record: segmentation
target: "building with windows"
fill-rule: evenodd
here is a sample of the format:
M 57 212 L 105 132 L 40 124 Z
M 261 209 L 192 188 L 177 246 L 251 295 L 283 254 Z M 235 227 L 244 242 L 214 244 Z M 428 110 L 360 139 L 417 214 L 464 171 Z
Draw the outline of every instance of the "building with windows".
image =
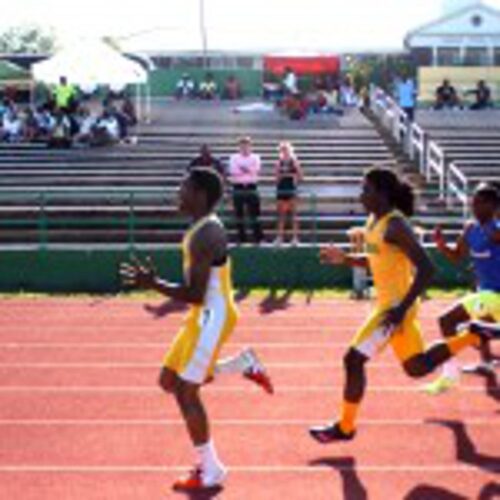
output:
M 437 20 L 411 31 L 405 38 L 405 45 L 418 69 L 421 95 L 429 99 L 436 86 L 445 78 L 449 78 L 458 89 L 464 91 L 474 85 L 477 80 L 483 79 L 487 81 L 498 99 L 500 95 L 500 12 L 481 2 L 471 2 L 470 4 Z

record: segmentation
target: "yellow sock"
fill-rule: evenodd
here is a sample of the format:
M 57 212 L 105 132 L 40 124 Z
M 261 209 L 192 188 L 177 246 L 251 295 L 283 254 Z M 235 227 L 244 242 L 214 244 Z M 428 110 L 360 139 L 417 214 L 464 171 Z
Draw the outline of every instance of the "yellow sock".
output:
M 353 403 L 343 400 L 341 407 L 341 417 L 339 423 L 341 430 L 345 433 L 350 433 L 355 430 L 355 426 L 357 414 L 358 413 L 359 403 Z
M 479 339 L 476 335 L 469 333 L 463 333 L 456 336 L 450 338 L 446 340 L 447 345 L 451 353 L 455 355 L 462 351 L 464 349 L 470 346 L 477 346 L 481 343 Z

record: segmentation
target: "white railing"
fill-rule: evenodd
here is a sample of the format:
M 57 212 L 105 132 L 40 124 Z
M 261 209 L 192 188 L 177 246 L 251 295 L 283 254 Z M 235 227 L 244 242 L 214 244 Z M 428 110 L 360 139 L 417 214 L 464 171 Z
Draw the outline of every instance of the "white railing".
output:
M 372 110 L 379 121 L 386 130 L 390 132 L 396 142 L 401 145 L 404 151 L 408 153 L 409 145 L 409 133 L 410 123 L 407 115 L 391 96 L 379 87 L 372 87 L 371 96 Z
M 468 195 L 470 186 L 466 175 L 453 163 L 448 163 L 444 150 L 434 141 L 430 140 L 425 130 L 416 123 L 411 123 L 402 108 L 380 87 L 372 86 L 371 91 L 371 106 L 374 114 L 385 129 L 393 136 L 395 140 L 409 156 L 412 161 L 417 161 L 420 173 L 430 182 L 437 176 L 439 187 L 439 199 L 445 201 L 449 208 L 457 201 L 462 206 L 464 217 L 468 215 Z
M 470 186 L 467 178 L 463 171 L 458 168 L 452 161 L 447 167 L 446 178 L 447 176 L 446 184 L 447 188 L 446 197 L 446 204 L 448 208 L 452 207 L 456 199 L 461 205 L 464 218 L 467 218 L 469 214 L 469 199 L 468 195 Z
M 423 129 L 416 123 L 412 123 L 410 129 L 409 142 L 408 146 L 409 150 L 408 153 L 410 158 L 412 162 L 417 162 L 419 167 L 419 171 L 421 175 L 425 175 L 426 164 L 427 144 L 427 135 Z
M 438 177 L 439 187 L 439 198 L 444 200 L 445 196 L 446 166 L 446 161 L 445 154 L 441 147 L 434 141 L 428 141 L 427 150 L 425 172 L 426 179 L 428 182 L 432 180 L 434 174 Z

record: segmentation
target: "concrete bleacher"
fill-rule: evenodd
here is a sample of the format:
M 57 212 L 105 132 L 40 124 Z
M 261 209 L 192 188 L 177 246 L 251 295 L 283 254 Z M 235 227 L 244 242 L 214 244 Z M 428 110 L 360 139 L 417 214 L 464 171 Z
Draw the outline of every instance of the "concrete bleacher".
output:
M 140 126 L 138 144 L 117 146 L 109 149 L 75 149 L 63 151 L 48 150 L 42 145 L 25 144 L 0 146 L 0 245 L 13 245 L 64 244 L 90 245 L 101 244 L 154 244 L 177 243 L 185 225 L 177 213 L 177 188 L 189 161 L 197 154 L 200 144 L 209 143 L 216 155 L 225 160 L 236 150 L 238 136 L 252 135 L 255 150 L 263 159 L 261 190 L 263 203 L 263 219 L 268 239 L 273 240 L 275 228 L 275 192 L 273 175 L 278 143 L 284 139 L 293 142 L 303 166 L 305 178 L 301 188 L 300 217 L 303 243 L 323 242 L 332 240 L 347 242 L 347 229 L 362 222 L 364 215 L 358 199 L 360 181 L 366 167 L 380 162 L 398 167 L 398 160 L 369 121 L 358 110 L 349 110 L 344 117 L 325 116 L 313 117 L 303 122 L 292 122 L 277 113 L 233 113 L 231 104 L 162 102 L 154 105 L 152 124 Z M 438 221 L 456 225 L 441 208 L 433 208 L 423 192 L 417 221 L 430 227 Z M 234 233 L 231 221 L 232 211 L 229 195 L 222 209 L 232 238 Z
M 453 162 L 467 177 L 473 185 L 481 181 L 500 181 L 500 110 L 467 111 L 463 110 L 438 111 L 420 110 L 417 114 L 417 121 L 428 133 L 431 140 L 435 140 L 443 150 L 448 160 Z

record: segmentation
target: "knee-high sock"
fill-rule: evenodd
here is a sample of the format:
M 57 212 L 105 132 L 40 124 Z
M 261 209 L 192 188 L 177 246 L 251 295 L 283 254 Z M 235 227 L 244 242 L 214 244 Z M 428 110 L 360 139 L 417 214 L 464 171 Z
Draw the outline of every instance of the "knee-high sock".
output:
M 350 433 L 354 431 L 356 427 L 356 421 L 360 403 L 354 403 L 344 400 L 343 399 L 341 406 L 340 420 L 339 423 L 341 430 L 346 433 Z

